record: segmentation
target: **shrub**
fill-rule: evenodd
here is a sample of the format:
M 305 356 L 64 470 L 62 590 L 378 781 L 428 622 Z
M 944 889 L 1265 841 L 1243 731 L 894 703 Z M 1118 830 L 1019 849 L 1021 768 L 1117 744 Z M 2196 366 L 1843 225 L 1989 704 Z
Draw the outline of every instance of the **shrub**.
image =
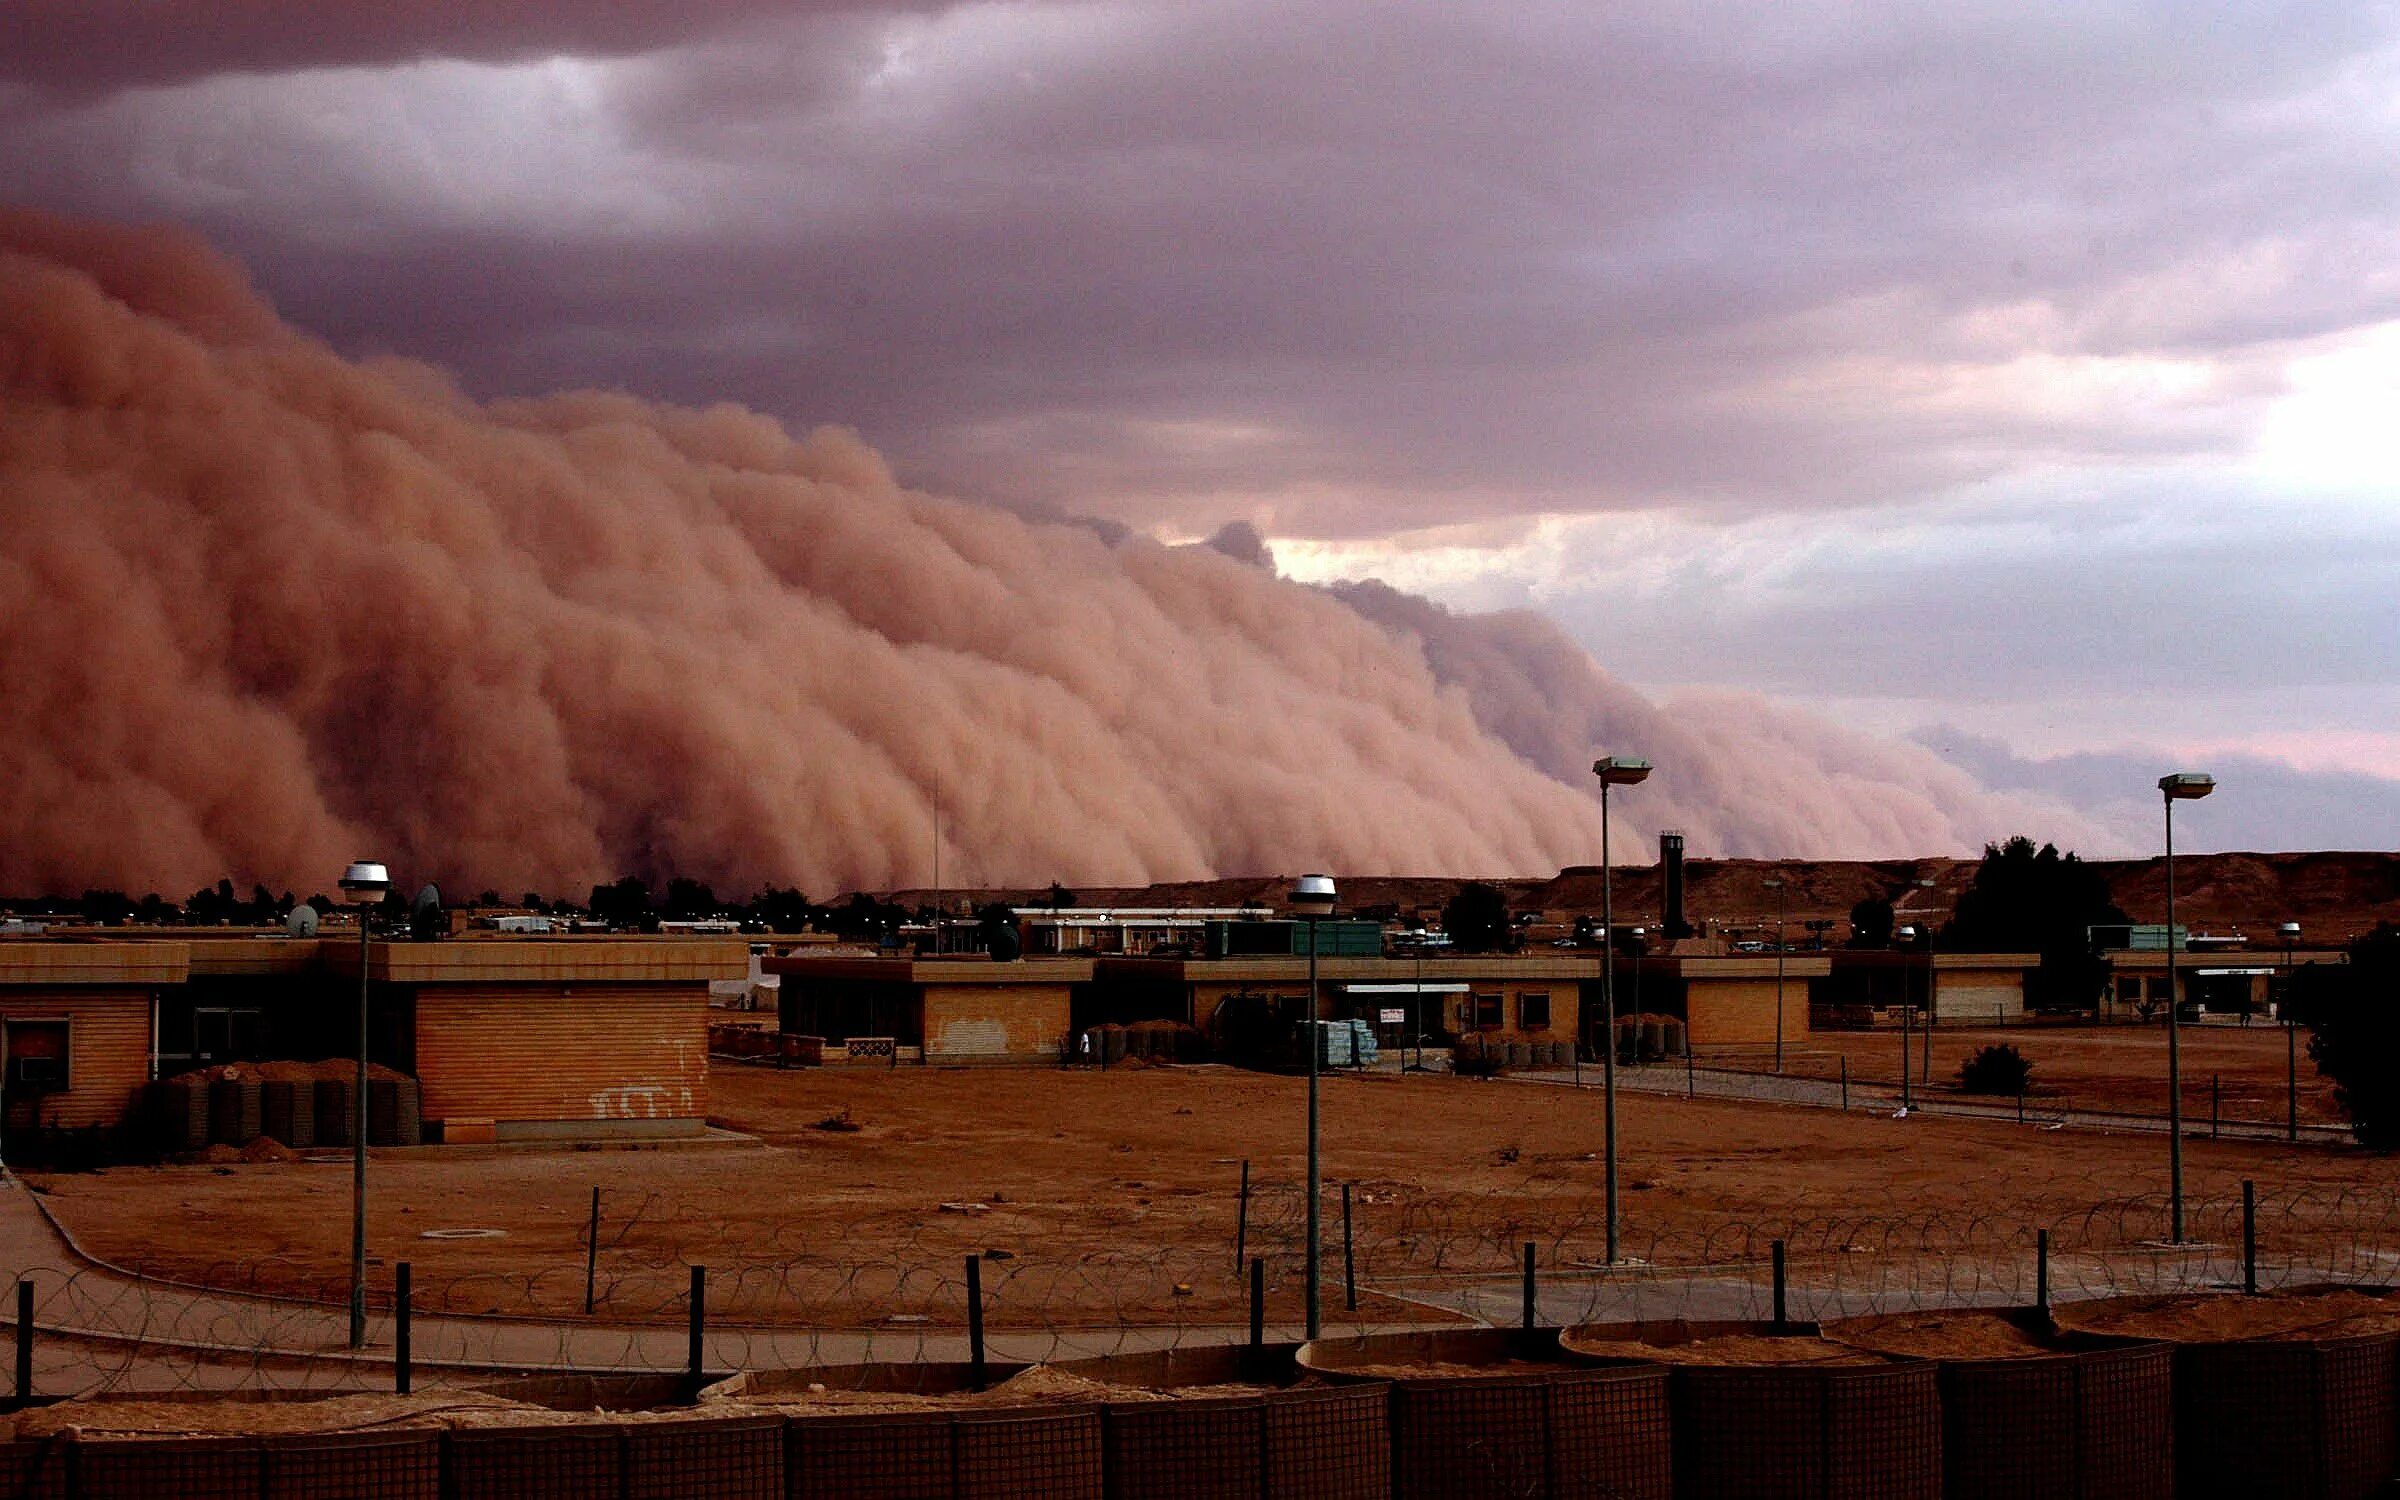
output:
M 1961 1087 L 1966 1093 L 2016 1095 L 2028 1091 L 2032 1064 L 2014 1045 L 2002 1043 L 1981 1047 L 1962 1062 L 1959 1074 Z
M 2347 965 L 2305 965 L 2288 986 L 2294 1016 L 2312 1032 L 2308 1050 L 2320 1073 L 2335 1084 L 2337 1102 L 2350 1119 L 2353 1133 L 2362 1146 L 2381 1151 L 2400 1149 L 2400 1003 L 2400 927 L 2385 924 L 2351 946 Z
M 1496 1076 L 1501 1070 L 1503 1054 L 1481 1043 L 1480 1039 L 1455 1046 L 1452 1053 L 1452 1071 L 1455 1076 L 1463 1077 L 1486 1078 Z

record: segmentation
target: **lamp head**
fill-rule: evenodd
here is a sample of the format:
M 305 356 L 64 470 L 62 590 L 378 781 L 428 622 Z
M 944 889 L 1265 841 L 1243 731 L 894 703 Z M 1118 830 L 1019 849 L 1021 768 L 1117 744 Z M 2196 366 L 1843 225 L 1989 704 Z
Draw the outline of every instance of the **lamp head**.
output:
M 386 866 L 378 862 L 360 860 L 351 863 L 340 878 L 339 885 L 345 900 L 354 904 L 370 905 L 381 901 L 390 888 L 390 879 Z
M 2159 779 L 2157 785 L 2168 800 L 2192 800 L 2208 796 L 2215 788 L 2214 778 L 2206 773 L 2171 773 Z
M 1652 763 L 1645 759 L 1630 757 L 1604 757 L 1595 761 L 1592 769 L 1605 785 L 1631 785 L 1640 783 L 1649 776 L 1653 768 Z
M 2288 921 L 2281 924 L 2279 928 L 2280 935 L 2287 940 L 2293 940 L 2299 938 L 2301 934 L 2301 924 L 2295 921 Z
M 1303 874 L 1298 880 L 1289 898 L 1289 907 L 1298 916 L 1327 916 L 1333 911 L 1336 899 L 1335 883 L 1330 876 L 1322 874 Z

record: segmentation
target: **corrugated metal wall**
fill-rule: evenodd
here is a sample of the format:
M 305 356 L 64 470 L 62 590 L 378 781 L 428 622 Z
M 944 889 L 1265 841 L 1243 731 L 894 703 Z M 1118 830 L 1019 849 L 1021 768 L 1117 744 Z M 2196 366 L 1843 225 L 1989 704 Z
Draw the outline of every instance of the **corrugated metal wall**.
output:
M 0 1005 L 0 1017 L 33 1019 L 70 1018 L 71 1090 L 42 1098 L 38 1113 L 41 1123 L 73 1127 L 115 1123 L 126 1116 L 148 1076 L 150 1000 L 147 990 L 120 991 L 79 987 L 49 992 L 12 988 Z
M 485 1116 L 502 1122 L 702 1118 L 707 1113 L 706 984 L 672 986 L 520 986 L 426 985 L 417 990 L 416 1059 L 426 1120 Z

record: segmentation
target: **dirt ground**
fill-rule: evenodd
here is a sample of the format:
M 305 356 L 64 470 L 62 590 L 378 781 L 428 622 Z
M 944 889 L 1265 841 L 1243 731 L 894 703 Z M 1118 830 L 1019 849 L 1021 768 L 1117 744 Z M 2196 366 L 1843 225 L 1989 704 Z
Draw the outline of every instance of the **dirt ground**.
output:
M 917 1316 L 955 1323 L 965 1257 L 979 1256 L 994 1323 L 1238 1321 L 1245 1295 L 1235 1256 L 1243 1161 L 1253 1174 L 1247 1249 L 1272 1261 L 1277 1312 L 1298 1296 L 1306 1081 L 1214 1067 L 1109 1070 L 794 1070 L 722 1065 L 713 1073 L 715 1117 L 760 1143 L 680 1150 L 549 1150 L 379 1156 L 372 1169 L 370 1239 L 380 1300 L 391 1260 L 411 1260 L 422 1309 L 580 1315 L 591 1192 L 599 1188 L 598 1317 L 678 1319 L 687 1263 L 708 1265 L 720 1318 L 855 1327 Z M 1627 1094 L 1620 1099 L 1626 1252 L 1661 1266 L 1700 1266 L 1761 1257 L 1769 1237 L 1860 1255 L 1972 1255 L 2033 1225 L 2051 1226 L 2063 1254 L 2157 1238 L 2166 1144 L 2160 1137 Z M 1600 1257 L 1603 1106 L 1597 1091 L 1432 1075 L 1328 1077 L 1322 1089 L 1327 1236 L 1339 1235 L 1341 1183 L 1351 1184 L 1361 1280 L 1508 1269 L 1527 1239 L 1553 1264 Z M 350 1183 L 336 1162 L 130 1169 L 38 1179 L 48 1201 L 93 1253 L 122 1264 L 210 1284 L 340 1300 L 346 1283 Z M 2394 1234 L 2390 1164 L 2353 1149 L 2191 1141 L 2185 1153 L 2192 1201 L 2228 1205 L 2255 1178 L 2273 1246 Z M 2104 1053 L 2085 1064 L 2101 1079 L 2120 1063 Z
M 2017 1047 L 2033 1064 L 2029 1104 L 2040 1108 L 2163 1115 L 2167 1106 L 2167 1039 L 2162 1025 L 2032 1025 L 1968 1027 L 1950 1023 L 1931 1032 L 1931 1078 L 1937 1092 L 1956 1093 L 1961 1062 L 1980 1047 L 2003 1043 Z M 2211 1023 L 2181 1027 L 2179 1044 L 2186 1123 L 2204 1128 L 2214 1105 L 2224 1120 L 2285 1124 L 2288 1035 L 2278 1024 L 2259 1022 L 2247 1027 Z M 1785 1070 L 1802 1076 L 1835 1079 L 1846 1061 L 1853 1084 L 1898 1088 L 1902 1034 L 1897 1028 L 1868 1031 L 1819 1031 L 1786 1047 Z M 2317 1075 L 2302 1032 L 2293 1057 L 2302 1123 L 2342 1124 L 2332 1085 Z M 1698 1061 L 1765 1071 L 1772 1067 L 1772 1048 L 1702 1049 Z M 1916 1087 L 1924 1085 L 1927 1035 L 1919 1029 L 1908 1038 L 1910 1074 Z

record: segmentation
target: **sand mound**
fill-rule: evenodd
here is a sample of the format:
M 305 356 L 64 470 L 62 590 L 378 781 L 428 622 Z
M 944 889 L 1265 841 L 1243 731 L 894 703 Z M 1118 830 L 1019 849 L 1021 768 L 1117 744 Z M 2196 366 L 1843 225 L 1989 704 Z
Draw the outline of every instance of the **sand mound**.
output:
M 1820 1337 L 1802 1335 L 1728 1334 L 1671 1344 L 1649 1344 L 1634 1340 L 1573 1340 L 1569 1347 L 1578 1354 L 1695 1366 L 1857 1366 L 1889 1363 L 1887 1356 Z
M 2062 1326 L 2096 1333 L 2179 1342 L 2214 1342 L 2249 1339 L 2303 1340 L 2344 1338 L 2400 1332 L 2400 1304 L 2369 1293 L 2346 1291 L 2250 1297 L 2227 1294 L 2198 1294 L 2120 1298 L 2059 1308 L 2057 1318 Z
M 1964 1311 L 1899 1314 L 1885 1317 L 1849 1320 L 1826 1326 L 1825 1336 L 1835 1342 L 1879 1353 L 1906 1357 L 1963 1361 L 2039 1357 L 2060 1352 L 1998 1313 Z

